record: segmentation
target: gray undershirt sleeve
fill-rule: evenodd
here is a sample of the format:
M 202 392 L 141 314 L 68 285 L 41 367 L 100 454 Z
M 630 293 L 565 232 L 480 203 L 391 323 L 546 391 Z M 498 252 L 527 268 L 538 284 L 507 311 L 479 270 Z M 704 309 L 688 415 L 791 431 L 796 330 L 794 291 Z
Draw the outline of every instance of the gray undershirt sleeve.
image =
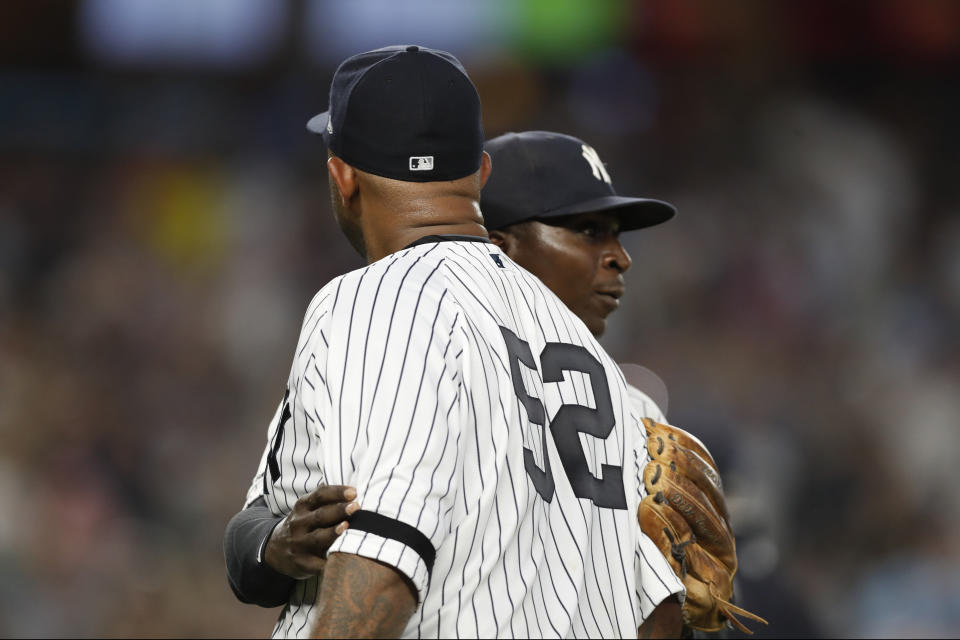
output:
M 273 570 L 263 559 L 264 550 L 270 535 L 283 518 L 274 516 L 261 498 L 234 516 L 227 525 L 224 537 L 224 553 L 229 584 L 237 598 L 242 602 L 267 607 L 274 607 L 286 604 L 296 580 Z

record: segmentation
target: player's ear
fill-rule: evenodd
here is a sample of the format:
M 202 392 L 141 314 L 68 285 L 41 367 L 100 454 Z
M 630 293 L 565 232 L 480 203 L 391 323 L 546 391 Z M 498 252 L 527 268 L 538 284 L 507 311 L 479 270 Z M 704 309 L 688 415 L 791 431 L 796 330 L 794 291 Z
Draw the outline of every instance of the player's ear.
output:
M 488 235 L 491 242 L 497 246 L 503 251 L 509 255 L 512 246 L 513 238 L 511 235 L 500 230 L 491 230 Z
M 340 196 L 343 206 L 348 209 L 351 200 L 358 190 L 358 175 L 354 168 L 339 158 L 331 155 L 328 159 L 327 164 L 328 171 L 330 178 L 336 186 Z
M 490 175 L 492 168 L 492 163 L 491 156 L 486 151 L 482 151 L 482 156 L 480 172 L 480 188 L 482 189 L 485 185 Z

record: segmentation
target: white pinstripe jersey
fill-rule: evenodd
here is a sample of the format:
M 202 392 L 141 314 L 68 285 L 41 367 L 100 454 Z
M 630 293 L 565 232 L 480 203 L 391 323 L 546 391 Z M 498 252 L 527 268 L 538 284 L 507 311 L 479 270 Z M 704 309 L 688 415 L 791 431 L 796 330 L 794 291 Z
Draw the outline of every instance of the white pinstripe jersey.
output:
M 420 604 L 405 631 L 405 637 L 633 637 L 645 616 L 667 596 L 683 587 L 651 541 L 640 533 L 635 511 L 644 494 L 641 472 L 647 461 L 644 430 L 621 373 L 578 318 L 536 278 L 515 264 L 492 243 L 447 238 L 427 240 L 329 282 L 308 306 L 284 400 L 269 428 L 267 447 L 248 496 L 248 503 L 263 495 L 274 514 L 288 514 L 296 500 L 322 483 L 356 486 L 361 509 L 330 550 L 373 558 L 398 568 L 417 588 Z M 309 635 L 318 587 L 317 578 L 298 582 L 273 631 L 274 637 Z

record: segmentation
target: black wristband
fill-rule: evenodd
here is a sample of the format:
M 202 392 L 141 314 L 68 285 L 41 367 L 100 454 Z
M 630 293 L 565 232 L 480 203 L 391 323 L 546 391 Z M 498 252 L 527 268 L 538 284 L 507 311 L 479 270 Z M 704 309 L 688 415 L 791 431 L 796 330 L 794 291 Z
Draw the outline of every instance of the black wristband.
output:
M 224 552 L 228 581 L 233 592 L 241 602 L 267 607 L 274 607 L 286 604 L 296 580 L 273 570 L 262 558 L 265 546 L 274 529 L 283 519 L 272 514 L 261 497 L 245 509 L 233 516 L 226 528 L 224 539 Z

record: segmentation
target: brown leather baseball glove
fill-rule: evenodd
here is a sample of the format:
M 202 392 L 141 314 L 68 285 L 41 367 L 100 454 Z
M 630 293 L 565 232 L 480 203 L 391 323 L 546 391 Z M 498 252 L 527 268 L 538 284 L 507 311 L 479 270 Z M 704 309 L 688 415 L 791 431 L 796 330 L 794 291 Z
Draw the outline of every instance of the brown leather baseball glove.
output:
M 733 578 L 737 570 L 735 542 L 716 464 L 709 452 L 697 438 L 682 429 L 643 418 L 648 435 L 647 446 L 652 460 L 644 469 L 644 482 L 648 495 L 639 505 L 638 518 L 643 532 L 653 540 L 684 583 L 687 592 L 682 611 L 685 625 L 693 629 L 710 632 L 722 629 L 727 620 L 745 633 L 752 633 L 736 616 L 741 616 L 767 624 L 764 619 L 732 604 Z

